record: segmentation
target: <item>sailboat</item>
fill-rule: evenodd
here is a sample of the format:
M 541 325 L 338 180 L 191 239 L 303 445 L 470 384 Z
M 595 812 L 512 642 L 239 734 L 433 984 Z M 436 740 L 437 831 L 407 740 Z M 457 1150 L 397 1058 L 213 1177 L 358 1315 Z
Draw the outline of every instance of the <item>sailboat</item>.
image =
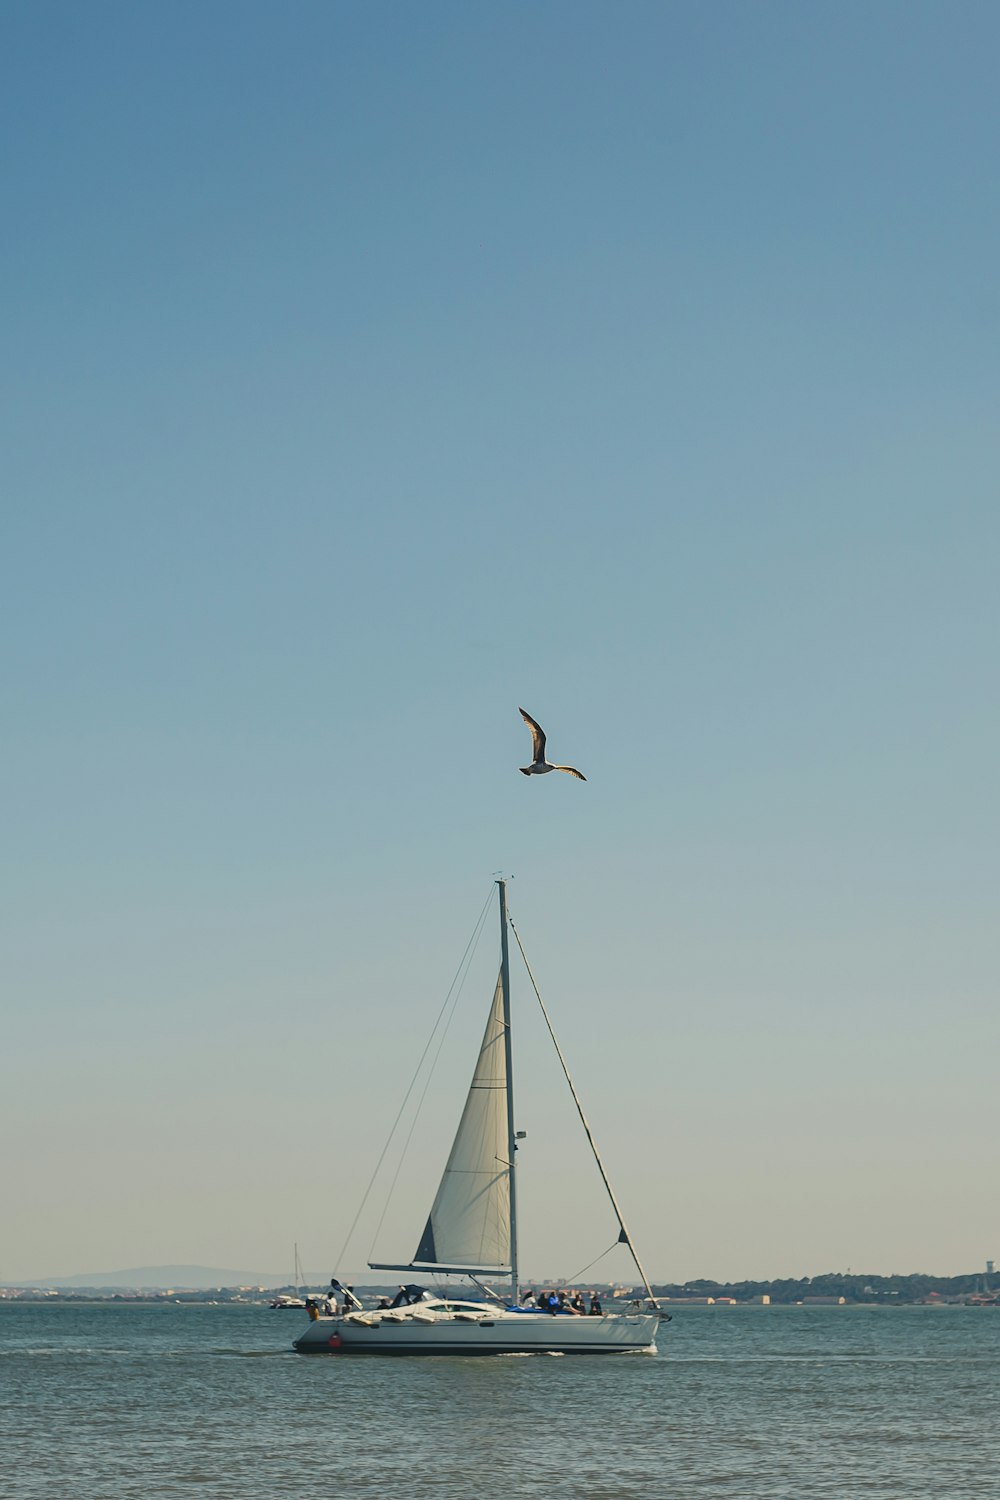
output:
M 648 1278 L 637 1255 L 526 958 L 525 963 L 619 1225 L 618 1241 L 630 1250 L 646 1294 L 620 1310 L 580 1315 L 564 1304 L 555 1309 L 520 1305 L 519 1294 L 516 1175 L 517 1133 L 514 1116 L 508 927 L 522 946 L 507 912 L 506 881 L 497 880 L 501 944 L 500 970 L 469 1092 L 441 1181 L 412 1261 L 400 1265 L 369 1261 L 370 1270 L 406 1272 L 408 1279 L 391 1305 L 369 1310 L 348 1292 L 344 1307 L 334 1316 L 315 1316 L 293 1347 L 301 1353 L 429 1354 L 618 1353 L 655 1353 L 659 1314 Z M 421 1280 L 439 1282 L 452 1277 L 466 1277 L 490 1296 L 488 1301 L 430 1295 Z M 510 1283 L 507 1297 L 489 1289 L 492 1281 Z
M 294 1246 L 294 1262 L 293 1281 L 295 1289 L 294 1295 L 280 1292 L 270 1304 L 271 1310 L 293 1310 L 304 1309 L 307 1304 L 302 1294 L 304 1278 L 299 1257 L 297 1242 Z

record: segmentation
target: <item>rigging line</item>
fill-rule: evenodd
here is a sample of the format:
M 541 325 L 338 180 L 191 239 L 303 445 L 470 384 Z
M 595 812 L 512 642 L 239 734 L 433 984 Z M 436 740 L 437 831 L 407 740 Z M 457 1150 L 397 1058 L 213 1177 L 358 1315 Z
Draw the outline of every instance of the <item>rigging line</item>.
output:
M 476 924 L 442 1004 L 392 1126 L 334 1267 L 334 1276 L 338 1275 L 342 1262 L 390 1145 L 433 1039 L 470 951 L 474 951 L 493 897 L 493 890 L 491 886 Z
M 341 1252 L 342 1259 L 371 1193 L 407 1105 L 410 1096 L 416 1084 L 426 1057 L 450 1000 L 452 1015 L 460 994 L 485 923 L 492 896 L 490 891 L 479 916 L 477 922 L 430 1033 L 426 1043 L 366 1190 Z M 443 1042 L 443 1036 L 431 1066 L 432 1073 Z M 388 1197 L 378 1224 L 380 1228 L 388 1207 Z M 426 1084 L 417 1107 L 417 1114 L 427 1090 Z M 450 1015 L 445 1024 L 445 1034 L 450 1023 Z M 393 1185 L 398 1176 L 402 1161 L 393 1180 Z M 410 1134 L 407 1138 L 407 1144 L 415 1126 L 411 1125 Z M 406 1144 L 403 1151 L 405 1157 Z
M 488 1297 L 503 1305 L 504 1299 L 486 1284 L 473 1274 L 469 1273 L 468 1279 L 483 1292 Z
M 373 1252 L 381 1230 L 418 1121 L 440 1057 L 443 1046 L 482 934 L 491 897 L 488 897 L 465 955 L 463 955 L 464 973 L 454 995 L 449 1012 L 442 1027 L 437 1047 L 432 1060 L 392 1179 L 386 1197 L 382 1212 L 373 1234 L 369 1255 Z M 441 1018 L 440 1014 L 425 1049 L 425 1057 Z
M 515 925 L 508 911 L 508 922 L 515 938 L 572 1096 L 602 1179 L 620 1226 L 620 1242 L 627 1244 L 651 1302 L 655 1300 L 648 1278 L 635 1250 L 588 1121 L 585 1115 L 562 1051 L 560 1047 Z
M 588 1271 L 596 1265 L 602 1260 L 613 1250 L 617 1247 L 620 1241 L 616 1240 L 604 1251 L 599 1254 L 596 1258 L 573 1275 L 566 1284 L 573 1285 Z

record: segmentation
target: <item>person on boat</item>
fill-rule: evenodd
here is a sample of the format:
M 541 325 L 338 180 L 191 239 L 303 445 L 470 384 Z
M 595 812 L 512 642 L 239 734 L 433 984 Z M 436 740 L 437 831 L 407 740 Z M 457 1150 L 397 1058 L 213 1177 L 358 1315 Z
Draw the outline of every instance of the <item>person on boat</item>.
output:
M 570 1305 L 572 1311 L 579 1315 L 583 1315 L 586 1311 L 584 1300 L 581 1293 L 577 1290 L 572 1299 Z
M 593 1291 L 590 1295 L 590 1303 L 589 1314 L 593 1316 L 603 1316 L 602 1307 L 597 1293 Z
M 332 1300 L 336 1301 L 338 1293 L 343 1293 L 344 1301 L 343 1311 L 345 1315 L 352 1310 L 362 1310 L 362 1303 L 354 1294 L 354 1289 L 350 1286 L 345 1287 L 336 1278 L 332 1277 L 330 1283 L 330 1295 Z
M 310 1321 L 316 1321 L 319 1317 L 319 1308 L 317 1302 L 311 1297 L 307 1297 L 305 1303 L 308 1316 Z
M 325 1316 L 337 1317 L 338 1307 L 336 1297 L 329 1293 L 324 1297 L 323 1308 L 323 1312 Z
M 396 1294 L 389 1306 L 394 1308 L 404 1305 L 413 1305 L 425 1299 L 425 1288 L 416 1284 L 400 1285 Z
M 386 1295 L 379 1298 L 377 1306 L 378 1310 L 389 1310 L 392 1305 Z
M 536 1300 L 534 1290 L 529 1288 L 522 1294 L 521 1301 L 521 1306 L 525 1308 L 534 1308 L 536 1305 Z

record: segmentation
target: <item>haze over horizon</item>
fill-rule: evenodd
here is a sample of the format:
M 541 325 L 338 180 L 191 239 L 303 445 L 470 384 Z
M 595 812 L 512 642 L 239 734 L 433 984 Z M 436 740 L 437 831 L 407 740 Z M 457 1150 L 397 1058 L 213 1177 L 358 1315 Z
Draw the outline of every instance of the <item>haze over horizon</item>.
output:
M 8 141 L 0 422 L 6 459 L 0 557 L 6 768 L 3 784 L 3 1279 L 58 1275 L 69 1265 L 291 1265 L 293 1243 L 330 1275 L 493 879 L 508 872 L 513 913 L 641 1255 L 653 1281 L 797 1277 L 840 1266 L 962 1274 L 1000 1252 L 996 1199 L 998 625 L 1000 315 L 997 55 L 1000 11 L 982 3 L 658 6 L 335 3 L 79 7 L 60 1 L 4 13 L 0 107 Z M 631 1274 L 592 1168 L 523 972 L 514 985 L 523 1265 L 620 1280 Z M 496 975 L 498 939 L 491 912 L 389 1208 L 392 1152 L 342 1264 L 412 1256 L 456 1125 Z M 520 776 L 530 745 L 518 704 L 546 727 L 551 753 L 589 778 Z

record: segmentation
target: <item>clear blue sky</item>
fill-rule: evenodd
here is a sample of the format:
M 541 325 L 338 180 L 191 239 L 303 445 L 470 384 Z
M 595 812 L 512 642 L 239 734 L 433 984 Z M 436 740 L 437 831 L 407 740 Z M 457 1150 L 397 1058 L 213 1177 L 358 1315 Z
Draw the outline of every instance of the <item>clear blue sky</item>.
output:
M 513 872 L 512 905 L 640 1246 L 655 1278 L 974 1268 L 1000 1250 L 996 1195 L 999 353 L 998 10 L 990 4 L 429 4 L 13 4 L 0 15 L 4 230 L 0 237 L 2 493 L 4 1222 L 0 1280 L 173 1261 L 290 1269 L 293 1239 L 311 1267 L 331 1263 L 495 870 Z M 578 1166 L 545 1082 L 540 1038 L 523 1059 L 525 1262 L 529 1275 L 574 1269 L 612 1238 L 602 1217 L 574 1219 Z M 408 1168 L 385 1258 L 412 1252 L 441 1166 L 437 1144 Z M 492 986 L 490 938 L 436 1124 L 446 1147 Z M 590 779 L 520 777 L 529 746 L 518 703 L 549 729 L 551 751 Z

